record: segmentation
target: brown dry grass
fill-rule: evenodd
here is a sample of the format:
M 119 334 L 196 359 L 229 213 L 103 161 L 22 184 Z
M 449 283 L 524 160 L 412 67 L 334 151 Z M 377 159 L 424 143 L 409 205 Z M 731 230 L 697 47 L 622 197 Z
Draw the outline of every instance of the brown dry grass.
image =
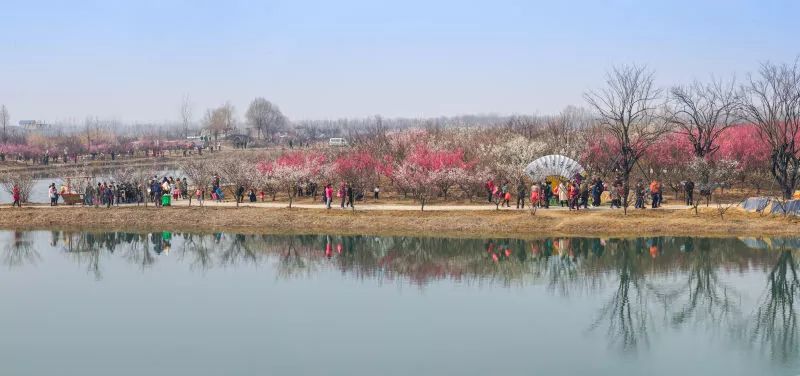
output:
M 511 237 L 532 238 L 546 236 L 646 236 L 657 235 L 738 236 L 797 235 L 800 231 L 800 219 L 764 216 L 735 209 L 728 212 L 722 221 L 715 209 L 702 209 L 697 217 L 691 210 L 655 210 L 633 211 L 626 216 L 620 211 L 587 211 L 575 212 L 539 210 L 534 217 L 529 211 L 432 211 L 428 212 L 406 211 L 371 211 L 353 212 L 340 210 L 241 208 L 222 207 L 212 208 L 185 207 L 151 208 L 139 207 L 102 208 L 60 207 L 55 209 L 44 207 L 13 208 L 3 207 L 0 211 L 0 228 L 13 229 L 117 230 L 134 231 L 166 230 L 192 232 L 222 231 L 248 233 L 314 233 L 480 237 Z

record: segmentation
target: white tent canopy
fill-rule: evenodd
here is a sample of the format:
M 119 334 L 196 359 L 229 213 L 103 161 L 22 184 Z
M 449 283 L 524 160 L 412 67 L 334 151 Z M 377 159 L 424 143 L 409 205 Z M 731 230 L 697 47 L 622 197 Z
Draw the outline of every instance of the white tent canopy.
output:
M 551 176 L 558 176 L 569 179 L 573 179 L 577 175 L 581 175 L 585 174 L 584 168 L 576 161 L 563 155 L 548 155 L 539 158 L 530 163 L 525 169 L 525 173 L 529 175 L 534 181 L 542 181 Z

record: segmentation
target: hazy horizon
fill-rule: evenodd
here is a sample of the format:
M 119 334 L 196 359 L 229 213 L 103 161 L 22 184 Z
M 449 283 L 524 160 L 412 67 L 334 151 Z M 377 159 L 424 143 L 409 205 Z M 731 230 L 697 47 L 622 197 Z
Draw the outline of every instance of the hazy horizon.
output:
M 503 1 L 488 3 L 462 1 L 383 3 L 364 1 L 326 2 L 272 1 L 267 4 L 243 1 L 224 2 L 196 1 L 85 2 L 74 3 L 45 2 L 6 4 L 0 19 L 0 104 L 6 104 L 13 122 L 30 119 L 52 122 L 93 116 L 129 123 L 177 122 L 182 96 L 190 95 L 196 123 L 207 109 L 231 101 L 241 119 L 251 100 L 259 96 L 274 102 L 291 120 L 357 118 L 375 115 L 409 118 L 488 114 L 555 114 L 568 105 L 584 105 L 583 92 L 604 85 L 604 72 L 615 64 L 642 63 L 656 71 L 656 82 L 664 86 L 735 74 L 741 79 L 764 61 L 791 62 L 800 52 L 800 28 L 794 19 L 800 4 L 790 2 L 722 1 L 703 2 L 675 1 L 643 6 L 634 1 L 554 3 Z

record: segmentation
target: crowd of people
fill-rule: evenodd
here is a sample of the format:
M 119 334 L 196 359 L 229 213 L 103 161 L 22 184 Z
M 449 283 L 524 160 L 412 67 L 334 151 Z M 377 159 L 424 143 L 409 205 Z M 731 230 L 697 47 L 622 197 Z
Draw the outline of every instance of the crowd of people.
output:
M 513 199 L 516 209 L 535 208 L 549 208 L 554 205 L 572 210 L 586 209 L 608 203 L 612 209 L 626 206 L 623 181 L 618 179 L 609 184 L 597 177 L 588 180 L 578 175 L 570 179 L 551 177 L 528 185 L 520 181 L 513 192 L 508 180 L 497 185 L 492 178 L 485 183 L 487 201 L 501 207 L 510 208 Z M 209 192 L 206 187 L 198 187 L 190 193 L 188 178 L 160 177 L 154 176 L 145 184 L 136 185 L 130 183 L 100 182 L 96 185 L 88 183 L 80 200 L 84 206 L 111 206 L 123 204 L 142 203 L 147 200 L 158 207 L 171 205 L 172 200 L 189 199 L 191 194 L 200 202 L 205 200 L 207 195 L 216 202 L 223 202 L 226 195 L 219 175 L 212 176 Z M 631 190 L 629 200 L 636 209 L 659 208 L 664 203 L 662 183 L 654 178 L 649 184 L 640 179 Z M 341 209 L 354 208 L 356 201 L 364 199 L 364 193 L 356 189 L 349 182 L 342 182 L 337 189 L 330 183 L 325 184 L 322 191 L 322 204 L 330 210 L 335 199 Z M 238 185 L 230 189 L 237 203 L 250 202 L 264 201 L 266 193 L 262 190 L 257 194 L 255 189 Z M 67 194 L 80 195 L 63 185 L 59 191 L 54 182 L 47 187 L 51 206 L 57 206 L 60 197 Z M 296 197 L 311 196 L 316 200 L 318 193 L 316 183 L 297 187 Z M 690 180 L 681 183 L 685 193 L 685 204 L 691 206 L 694 202 L 695 183 Z M 13 205 L 20 206 L 21 200 L 19 187 L 15 186 L 12 191 Z M 380 189 L 377 185 L 372 191 L 374 200 L 379 198 Z
M 186 178 L 163 177 L 159 180 L 157 176 L 153 176 L 146 185 L 129 183 L 99 182 L 95 186 L 92 181 L 87 181 L 82 197 L 67 185 L 61 185 L 60 191 L 53 182 L 48 187 L 48 196 L 51 206 L 57 206 L 60 198 L 66 203 L 66 196 L 73 195 L 80 198 L 80 203 L 85 206 L 104 206 L 109 207 L 124 204 L 140 204 L 148 200 L 156 206 L 170 205 L 171 200 L 187 199 L 189 193 L 188 189 L 189 185 Z M 18 187 L 14 187 L 14 204 L 18 206 Z
M 343 182 L 336 192 L 336 198 L 339 199 L 341 209 L 344 209 L 348 207 L 353 208 L 356 200 L 358 198 L 353 187 L 350 183 Z M 323 193 L 323 203 L 327 209 L 331 209 L 334 195 L 334 189 L 332 183 L 327 183 L 324 188 Z
M 488 203 L 497 203 L 500 207 L 511 207 L 510 203 L 512 198 L 516 198 L 516 209 L 524 209 L 527 201 L 529 207 L 548 208 L 553 204 L 573 210 L 588 209 L 590 205 L 597 208 L 605 201 L 609 202 L 611 208 L 622 208 L 625 203 L 624 186 L 620 178 L 609 185 L 597 176 L 588 181 L 584 180 L 581 176 L 577 176 L 572 179 L 549 178 L 539 182 L 534 182 L 528 191 L 528 186 L 523 182 L 519 182 L 516 187 L 516 192 L 512 192 L 508 181 L 497 184 L 491 179 L 487 180 L 485 185 Z M 663 200 L 663 189 L 660 181 L 654 179 L 648 184 L 643 180 L 638 181 L 632 191 L 634 209 L 645 209 L 649 202 L 650 208 L 658 208 L 662 206 Z M 685 204 L 691 206 L 694 202 L 695 183 L 690 180 L 681 183 L 685 193 Z M 603 192 L 608 192 L 604 197 Z

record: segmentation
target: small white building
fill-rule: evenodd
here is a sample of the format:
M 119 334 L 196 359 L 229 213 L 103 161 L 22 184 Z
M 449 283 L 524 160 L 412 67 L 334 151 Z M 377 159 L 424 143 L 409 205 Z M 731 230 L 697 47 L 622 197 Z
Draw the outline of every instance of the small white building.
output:
M 57 127 L 51 124 L 46 123 L 42 121 L 34 120 L 20 120 L 18 124 L 19 124 L 19 129 L 25 133 L 30 133 L 41 134 L 47 136 L 51 136 L 55 135 L 59 133 Z

